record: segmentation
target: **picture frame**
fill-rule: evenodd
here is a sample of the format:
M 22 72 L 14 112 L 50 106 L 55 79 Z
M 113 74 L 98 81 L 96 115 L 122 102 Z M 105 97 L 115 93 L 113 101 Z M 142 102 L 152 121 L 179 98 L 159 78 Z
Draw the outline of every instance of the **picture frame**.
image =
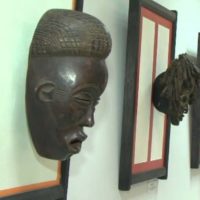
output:
M 124 95 L 121 147 L 119 178 L 119 190 L 129 190 L 132 184 L 155 178 L 167 179 L 168 169 L 168 162 L 170 131 L 170 123 L 166 116 L 160 113 L 153 107 L 152 100 L 152 88 L 153 82 L 158 74 L 166 70 L 170 61 L 174 59 L 175 53 L 176 26 L 177 18 L 177 14 L 175 11 L 171 11 L 155 2 L 150 0 L 130 0 L 129 7 L 129 14 L 128 29 L 127 44 L 126 65 Z M 161 60 L 162 57 L 166 59 Z
M 198 169 L 200 164 L 200 124 L 199 126 L 200 118 L 199 112 L 200 106 L 200 102 L 196 100 L 197 101 L 194 101 L 191 107 L 191 135 L 190 144 L 191 142 L 190 148 L 191 160 L 190 158 L 191 163 L 190 164 L 192 169 Z M 199 69 L 200 67 L 200 33 L 198 33 L 198 44 L 197 55 L 196 64 Z M 194 95 L 196 95 L 196 99 L 199 99 L 200 97 L 200 89 L 198 89 L 197 93 Z
M 25 186 L 25 190 L 24 188 L 22 193 L 19 188 L 13 190 L 17 193 L 12 192 L 12 194 L 10 195 L 1 196 L 0 199 L 3 200 L 66 200 L 67 198 L 67 194 L 68 182 L 69 172 L 70 160 L 66 160 L 64 161 L 58 161 L 58 163 L 57 180 L 48 182 L 46 185 L 49 185 L 49 187 L 45 186 L 41 186 L 44 184 L 39 184 L 41 188 L 35 184 L 33 188 L 39 188 L 41 189 L 33 189 L 31 190 L 32 185 L 28 186 L 30 185 Z M 73 6 L 73 10 L 81 11 L 82 13 L 84 0 L 72 0 Z
M 74 10 L 81 11 L 83 11 L 83 8 L 84 0 L 73 0 L 74 7 L 73 5 L 74 9 Z

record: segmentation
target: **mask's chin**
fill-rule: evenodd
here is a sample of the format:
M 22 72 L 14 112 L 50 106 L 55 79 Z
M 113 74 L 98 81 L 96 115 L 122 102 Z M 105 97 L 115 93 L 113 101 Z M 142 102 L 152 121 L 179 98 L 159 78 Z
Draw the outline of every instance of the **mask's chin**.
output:
M 181 113 L 179 113 L 175 115 L 171 116 L 170 115 L 170 120 L 173 125 L 179 125 L 180 121 L 182 121 L 184 116 L 183 112 Z
M 71 155 L 79 153 L 81 149 L 82 143 L 82 141 L 77 138 L 70 140 L 67 139 L 69 138 L 65 138 L 66 144 L 67 149 Z
M 183 119 L 179 120 L 178 118 L 171 117 L 170 120 L 173 125 L 179 125 L 179 122 Z

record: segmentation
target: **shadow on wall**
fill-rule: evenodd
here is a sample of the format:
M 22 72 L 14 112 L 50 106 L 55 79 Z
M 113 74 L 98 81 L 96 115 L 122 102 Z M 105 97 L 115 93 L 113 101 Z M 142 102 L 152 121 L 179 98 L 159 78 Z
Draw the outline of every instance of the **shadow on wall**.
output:
M 148 194 L 148 200 L 155 200 L 156 198 L 158 187 L 159 180 L 158 179 L 154 179 L 140 183 L 132 185 L 130 191 L 124 191 L 126 192 L 120 191 L 121 199 L 128 200 L 133 200 L 133 196 L 134 198 L 134 200 L 145 200 L 147 197 L 147 192 Z

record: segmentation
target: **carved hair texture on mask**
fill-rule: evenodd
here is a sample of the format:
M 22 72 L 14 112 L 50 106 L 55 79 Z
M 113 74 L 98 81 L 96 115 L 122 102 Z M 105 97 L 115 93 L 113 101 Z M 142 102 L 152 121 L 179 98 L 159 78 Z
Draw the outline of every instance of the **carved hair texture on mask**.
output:
M 36 29 L 33 38 L 30 50 L 30 55 L 35 57 L 40 56 L 84 56 L 100 58 L 106 58 L 111 50 L 111 39 L 110 35 L 106 30 L 103 24 L 96 18 L 88 14 L 76 11 L 67 10 L 59 9 L 53 9 L 48 11 L 42 16 Z

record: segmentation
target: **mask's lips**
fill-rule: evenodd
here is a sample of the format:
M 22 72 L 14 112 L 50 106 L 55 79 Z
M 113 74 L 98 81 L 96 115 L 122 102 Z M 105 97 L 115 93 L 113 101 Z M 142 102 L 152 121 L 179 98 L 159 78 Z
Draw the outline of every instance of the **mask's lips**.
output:
M 79 132 L 72 134 L 71 137 L 65 137 L 65 139 L 67 146 L 68 151 L 72 154 L 76 154 L 76 153 L 80 152 L 82 143 L 87 137 L 87 136 L 83 131 L 79 131 Z

